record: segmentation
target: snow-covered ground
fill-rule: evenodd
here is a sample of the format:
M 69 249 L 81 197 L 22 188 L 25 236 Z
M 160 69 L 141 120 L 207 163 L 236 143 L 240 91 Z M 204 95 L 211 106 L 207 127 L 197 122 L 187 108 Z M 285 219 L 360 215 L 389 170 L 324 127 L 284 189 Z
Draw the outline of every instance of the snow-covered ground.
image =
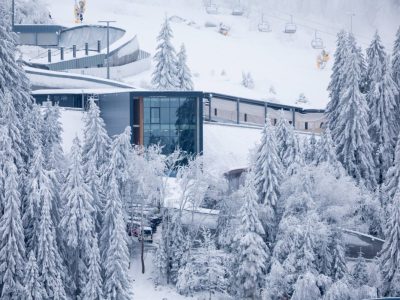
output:
M 335 34 L 341 28 L 348 28 L 349 18 L 345 12 L 352 11 L 356 12 L 354 19 L 354 31 L 361 45 L 365 48 L 375 28 L 384 29 L 383 41 L 390 49 L 394 34 L 399 22 L 395 17 L 399 7 L 391 4 L 389 0 L 376 1 L 364 0 L 345 1 L 333 0 L 323 5 L 314 0 L 298 0 L 295 5 L 289 1 L 263 1 L 257 0 L 242 1 L 247 10 L 245 16 L 237 17 L 231 15 L 232 1 L 215 1 L 220 7 L 220 15 L 207 15 L 201 0 L 117 0 L 113 1 L 99 0 L 88 0 L 84 23 L 97 24 L 97 20 L 110 19 L 117 21 L 115 25 L 127 30 L 128 35 L 137 34 L 142 49 L 154 53 L 156 46 L 156 37 L 165 16 L 179 16 L 173 19 L 174 43 L 177 49 L 181 43 L 185 43 L 188 55 L 188 62 L 194 75 L 195 89 L 218 92 L 253 98 L 265 98 L 269 96 L 270 86 L 275 87 L 277 101 L 287 104 L 294 104 L 301 92 L 311 101 L 305 106 L 315 108 L 324 108 L 328 100 L 327 86 L 329 81 L 332 58 L 325 70 L 318 70 L 316 66 L 316 57 L 320 50 L 313 50 L 310 45 L 315 29 L 319 30 L 328 51 L 333 55 L 335 44 Z M 67 26 L 73 26 L 72 1 L 49 1 L 50 10 L 55 21 Z M 139 87 L 149 87 L 151 70 L 123 80 Z M 283 34 L 283 28 L 289 17 L 288 13 L 293 13 L 299 29 L 295 35 Z M 218 33 L 216 28 L 207 28 L 203 25 L 207 22 L 218 24 L 222 22 L 230 25 L 232 29 L 228 37 Z M 252 91 L 241 86 L 242 71 L 251 72 L 255 82 L 255 87 Z M 256 30 L 262 11 L 272 27 L 272 33 L 261 33 Z M 374 10 L 365 10 L 365 2 L 375 6 Z

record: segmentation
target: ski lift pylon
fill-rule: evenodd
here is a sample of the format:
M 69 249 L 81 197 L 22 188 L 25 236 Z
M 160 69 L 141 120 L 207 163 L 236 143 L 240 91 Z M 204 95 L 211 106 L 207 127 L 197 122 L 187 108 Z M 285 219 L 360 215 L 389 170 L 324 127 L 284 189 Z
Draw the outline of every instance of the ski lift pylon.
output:
M 297 29 L 297 25 L 293 22 L 293 15 L 289 15 L 292 17 L 291 18 L 290 22 L 286 23 L 284 32 L 288 34 L 292 34 L 296 33 Z
M 313 40 L 311 41 L 311 45 L 313 49 L 324 49 L 324 45 L 323 41 L 321 37 L 318 37 L 317 32 L 316 30 L 315 33 Z
M 271 27 L 269 23 L 269 22 L 264 20 L 264 14 L 262 14 L 261 24 L 260 22 L 258 25 L 258 30 L 261 32 L 271 32 Z

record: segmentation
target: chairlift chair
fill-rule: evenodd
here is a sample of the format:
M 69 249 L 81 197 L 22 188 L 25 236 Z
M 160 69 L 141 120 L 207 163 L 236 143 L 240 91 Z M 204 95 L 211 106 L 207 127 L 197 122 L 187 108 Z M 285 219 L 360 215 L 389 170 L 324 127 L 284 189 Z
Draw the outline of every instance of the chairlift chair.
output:
M 216 4 L 210 3 L 210 4 L 206 6 L 206 12 L 209 14 L 218 14 L 218 8 Z
M 317 36 L 317 32 L 316 31 L 313 39 L 311 42 L 311 45 L 313 49 L 324 49 L 324 44 L 322 38 L 321 38 Z
M 271 27 L 269 23 L 270 22 L 264 21 L 264 15 L 262 15 L 262 18 L 261 23 L 258 24 L 258 30 L 261 32 L 271 32 Z
M 232 13 L 232 15 L 237 16 L 242 16 L 244 14 L 244 10 L 240 3 L 240 0 L 239 0 L 238 4 L 235 6 L 234 7 Z
M 293 17 L 291 14 L 291 21 L 287 23 L 286 22 L 285 29 L 284 33 L 291 34 L 292 34 L 296 33 L 297 29 L 297 25 L 293 22 Z

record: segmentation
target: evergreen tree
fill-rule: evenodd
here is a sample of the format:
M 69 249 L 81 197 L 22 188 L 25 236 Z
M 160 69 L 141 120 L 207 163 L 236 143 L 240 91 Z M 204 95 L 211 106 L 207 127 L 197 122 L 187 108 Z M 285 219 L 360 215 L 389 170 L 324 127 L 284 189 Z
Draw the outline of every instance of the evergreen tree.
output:
M 277 147 L 274 130 L 268 118 L 267 118 L 263 129 L 261 142 L 256 155 L 256 160 L 254 168 L 255 178 L 255 184 L 258 196 L 258 200 L 262 207 L 262 211 L 263 217 L 261 218 L 265 230 L 267 234 L 267 241 L 273 244 L 276 233 L 278 221 L 278 205 L 279 189 L 282 177 L 282 165 L 277 152 Z
M 187 59 L 186 50 L 184 44 L 182 44 L 181 47 L 180 51 L 177 55 L 177 75 L 179 83 L 179 86 L 180 90 L 189 91 L 193 90 L 194 88 L 192 80 L 192 75 L 190 70 L 188 66 L 187 65 Z
M 292 134 L 293 127 L 291 127 L 291 126 L 285 118 L 283 109 L 282 111 L 281 109 L 278 121 L 276 125 L 276 137 L 278 149 L 278 153 L 280 158 L 282 161 L 284 166 L 287 167 L 286 163 L 283 161 L 284 155 L 284 154 L 289 146 L 288 147 L 289 139 L 289 138 Z
M 336 124 L 338 109 L 337 109 L 339 102 L 341 92 L 344 87 L 344 81 L 346 73 L 344 69 L 347 53 L 347 33 L 343 30 L 338 33 L 337 38 L 337 44 L 336 51 L 334 55 L 335 58 L 332 71 L 331 78 L 330 82 L 328 87 L 330 100 L 328 104 L 325 112 L 327 121 L 327 126 L 330 130 L 334 130 L 336 128 Z
M 24 290 L 23 299 L 30 300 L 39 300 L 46 299 L 47 296 L 43 288 L 36 259 L 33 250 L 30 253 L 28 262 L 25 269 L 24 286 Z
M 165 237 L 164 238 L 165 234 L 166 233 L 162 232 L 162 236 L 161 238 L 156 252 L 154 264 L 158 272 L 157 273 L 156 283 L 159 284 L 165 284 L 167 280 L 169 268 L 169 260 L 167 251 L 167 247 Z
M 97 233 L 92 239 L 91 250 L 89 254 L 88 265 L 89 265 L 88 270 L 88 280 L 84 288 L 83 287 L 82 299 L 93 300 L 100 300 L 104 299 L 103 296 L 103 282 L 101 274 L 101 265 L 100 254 L 98 244 Z
M 287 148 L 283 156 L 283 163 L 286 167 L 286 172 L 288 176 L 292 175 L 298 172 L 304 165 L 303 155 L 302 157 L 298 136 L 291 130 L 289 135 L 288 138 Z
M 354 291 L 351 289 L 350 285 L 346 279 L 341 279 L 332 284 L 332 285 L 328 290 L 326 294 L 324 295 L 323 300 L 352 300 L 354 295 Z
M 90 188 L 93 198 L 93 206 L 95 210 L 95 220 L 97 231 L 99 231 L 101 227 L 101 223 L 103 206 L 101 196 L 105 193 L 101 188 L 100 177 L 102 173 L 106 168 L 110 146 L 111 142 L 106 130 L 104 121 L 100 116 L 100 110 L 93 97 L 89 99 L 89 108 L 85 117 L 84 132 L 84 140 L 82 154 L 82 158 L 84 169 L 84 177 L 86 182 Z
M 75 283 L 77 296 L 81 294 L 88 279 L 88 268 L 85 262 L 88 260 L 91 249 L 90 243 L 91 237 L 94 233 L 93 211 L 91 190 L 84 180 L 82 167 L 81 148 L 79 139 L 75 137 L 71 151 L 71 161 L 63 188 L 63 201 L 65 204 L 63 214 L 60 225 L 63 229 L 65 242 L 67 247 L 67 261 L 69 269 Z
M 315 163 L 317 158 L 318 144 L 315 133 L 313 133 L 310 138 L 306 138 L 305 141 L 305 145 L 308 147 L 304 147 L 304 158 L 306 163 L 309 164 L 313 164 Z
M 183 230 L 182 222 L 181 217 L 181 212 L 174 212 L 172 219 L 172 225 L 170 229 L 170 235 L 169 239 L 170 243 L 168 251 L 170 254 L 169 260 L 170 262 L 170 278 L 172 283 L 176 284 L 178 277 L 178 273 L 182 265 L 182 259 L 184 254 L 185 238 Z
M 367 54 L 367 63 L 368 61 L 367 70 L 368 88 L 367 92 L 369 93 L 375 89 L 371 84 L 374 81 L 378 81 L 382 73 L 382 68 L 384 63 L 386 59 L 386 53 L 381 41 L 380 37 L 377 30 L 374 35 L 373 39 L 370 45 L 366 50 Z M 371 94 L 372 98 L 373 101 L 373 94 Z M 370 102 L 370 99 L 367 100 Z
M 393 81 L 394 80 L 398 87 L 400 92 L 400 26 L 396 34 L 396 38 L 394 44 L 392 59 Z M 398 107 L 400 109 L 399 104 Z
M 66 270 L 62 263 L 62 259 L 60 255 L 59 248 L 57 244 L 55 227 L 51 215 L 51 204 L 53 203 L 54 197 L 47 185 L 42 186 L 42 196 L 43 194 L 40 219 L 38 231 L 38 246 L 36 256 L 39 269 L 39 273 L 46 293 L 49 298 L 54 299 L 58 297 L 62 297 L 65 293 L 64 283 L 62 279 L 64 274 L 66 276 Z M 61 300 L 65 298 L 57 298 Z
M 107 189 L 107 199 L 102 227 L 101 240 L 101 254 L 104 271 L 104 284 L 105 298 L 112 300 L 126 300 L 130 299 L 130 284 L 128 276 L 129 256 L 127 238 L 124 221 L 120 194 L 116 177 L 114 173 L 111 176 Z
M 331 249 L 332 257 L 331 277 L 335 280 L 339 280 L 343 278 L 348 272 L 346 264 L 345 254 L 345 250 L 342 238 L 343 238 L 341 233 L 337 230 L 333 232 Z
M 360 250 L 356 262 L 352 270 L 351 275 L 352 283 L 353 287 L 358 288 L 362 287 L 364 285 L 368 284 L 369 280 L 366 261 L 362 255 L 361 248 Z
M 253 299 L 259 297 L 261 290 L 264 285 L 265 275 L 267 268 L 267 264 L 269 260 L 270 252 L 267 246 L 261 236 L 265 234 L 264 230 L 258 216 L 258 209 L 257 196 L 254 184 L 254 174 L 248 173 L 243 193 L 244 202 L 239 214 L 241 220 L 235 239 L 234 253 L 235 259 L 235 269 L 234 274 L 237 291 L 238 296 L 242 299 L 249 298 Z
M 337 159 L 336 154 L 336 147 L 332 139 L 330 128 L 326 128 L 322 134 L 316 152 L 316 166 L 326 163 L 332 171 L 334 175 L 338 178 L 342 175 L 342 166 Z
M 316 279 L 313 273 L 308 272 L 301 276 L 299 277 L 294 288 L 294 292 L 292 298 L 290 299 L 295 300 L 316 300 L 320 299 L 321 295 L 321 293 L 318 286 L 317 287 Z
M 152 83 L 155 88 L 159 90 L 171 90 L 179 88 L 180 84 L 178 76 L 177 63 L 176 53 L 174 48 L 171 42 L 172 37 L 172 31 L 169 23 L 169 19 L 167 17 L 163 24 L 160 32 L 157 38 L 158 44 L 156 53 L 154 57 L 154 60 L 156 64 L 156 68 L 152 76 Z
M 390 207 L 390 216 L 387 225 L 386 234 L 386 238 L 381 251 L 380 255 L 381 265 L 381 269 L 383 277 L 383 285 L 384 293 L 388 296 L 396 296 L 396 291 L 400 291 L 399 283 L 400 273 L 399 275 L 400 269 L 400 213 L 400 191 L 398 188 L 393 199 L 393 203 Z
M 344 88 L 341 94 L 338 108 L 337 122 L 333 132 L 333 139 L 337 147 L 337 151 L 338 159 L 343 165 L 348 174 L 353 177 L 359 182 L 364 181 L 367 188 L 372 190 L 376 186 L 374 164 L 370 139 L 367 129 L 368 113 L 368 107 L 364 95 L 360 92 L 361 70 L 360 56 L 355 49 L 347 55 L 345 66 L 346 79 L 343 86 Z M 357 48 L 353 37 L 352 48 Z
M 1 158 L 5 160 L 4 171 L 5 178 L 4 187 L 4 212 L 0 219 L 0 281 L 1 299 L 18 299 L 23 292 L 23 283 L 25 264 L 25 252 L 24 235 L 20 207 L 20 195 L 18 191 L 18 177 L 16 167 L 13 161 L 12 149 L 9 149 L 8 155 Z M 8 142 L 10 147 L 10 139 Z
M 396 118 L 397 112 L 397 106 L 395 97 L 398 91 L 398 89 L 391 76 L 391 71 L 389 61 L 384 50 L 384 48 L 381 44 L 379 35 L 376 33 L 373 41 L 367 51 L 368 55 L 368 68 L 369 88 L 367 96 L 369 107 L 369 132 L 375 155 L 375 163 L 377 167 L 377 180 L 379 184 L 383 182 L 386 171 L 390 167 L 393 160 L 393 155 L 397 129 L 398 129 Z
M 382 204 L 383 208 L 387 208 L 387 205 L 393 201 L 394 196 L 396 193 L 399 185 L 400 173 L 400 137 L 398 137 L 397 140 L 394 157 L 394 161 L 392 165 L 388 170 L 386 176 L 386 180 L 382 187 L 382 192 L 384 193 L 383 202 Z

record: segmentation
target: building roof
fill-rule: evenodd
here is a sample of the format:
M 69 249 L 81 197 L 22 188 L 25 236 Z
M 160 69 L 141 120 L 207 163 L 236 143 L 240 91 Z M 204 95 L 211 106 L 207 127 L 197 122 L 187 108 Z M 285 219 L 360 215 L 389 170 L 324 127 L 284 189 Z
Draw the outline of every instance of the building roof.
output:
M 58 33 L 62 31 L 65 27 L 59 25 L 49 24 L 18 24 L 14 25 L 13 30 L 14 32 L 23 33 Z

